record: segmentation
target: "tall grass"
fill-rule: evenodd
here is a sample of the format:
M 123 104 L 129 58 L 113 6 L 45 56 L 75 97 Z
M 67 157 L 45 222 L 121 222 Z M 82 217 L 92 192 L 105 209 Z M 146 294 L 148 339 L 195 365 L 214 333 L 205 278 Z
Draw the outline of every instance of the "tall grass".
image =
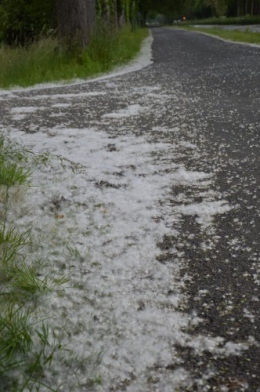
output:
M 50 37 L 44 38 L 26 48 L 11 48 L 4 45 L 0 46 L 0 88 L 6 88 L 16 86 L 20 86 L 24 87 L 43 82 L 50 82 L 62 80 L 71 80 L 77 78 L 87 78 L 112 69 L 116 65 L 121 64 L 128 61 L 136 55 L 140 48 L 142 40 L 148 35 L 148 30 L 144 29 L 139 29 L 132 32 L 128 27 L 116 33 L 102 31 L 94 35 L 88 48 L 82 53 L 74 52 L 69 54 L 64 51 L 59 50 L 57 39 Z
M 230 31 L 219 28 L 206 28 L 208 29 L 203 28 L 187 26 L 185 27 L 181 27 L 189 30 L 201 32 L 217 36 L 224 39 L 229 40 L 236 42 L 238 42 L 256 44 L 260 45 L 260 33 L 245 31 L 234 30 Z
M 220 25 L 245 25 L 260 24 L 260 16 L 243 16 L 239 17 L 215 17 L 204 19 L 199 19 L 190 21 L 187 23 L 196 24 L 200 24 L 205 25 L 209 24 Z
M 0 216 L 0 391 L 20 391 L 37 390 L 44 380 L 44 369 L 50 365 L 55 351 L 61 348 L 59 342 L 50 343 L 49 329 L 43 315 L 38 315 L 37 306 L 40 297 L 54 287 L 67 281 L 65 277 L 39 278 L 42 274 L 43 264 L 42 260 L 32 260 L 29 256 L 28 247 L 31 243 L 30 230 L 22 232 L 9 220 L 10 211 L 16 200 L 9 200 L 14 194 L 11 189 L 21 187 L 25 188 L 29 186 L 30 164 L 35 161 L 31 153 L 16 142 L 9 139 L 4 135 L 0 133 L 0 205 L 4 212 Z M 50 386 L 44 385 L 45 390 L 53 390 Z

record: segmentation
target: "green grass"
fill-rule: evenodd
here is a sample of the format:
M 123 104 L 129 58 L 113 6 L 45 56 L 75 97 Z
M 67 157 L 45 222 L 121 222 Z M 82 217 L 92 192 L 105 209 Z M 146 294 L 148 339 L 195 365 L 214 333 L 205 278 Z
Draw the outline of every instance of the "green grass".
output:
M 12 304 L 1 305 L 0 310 L 0 380 L 2 390 L 15 392 L 37 390 L 40 385 L 45 385 L 45 390 L 55 391 L 52 387 L 42 383 L 45 366 L 50 365 L 56 350 L 60 349 L 59 341 L 51 345 L 49 341 L 49 330 L 46 322 L 37 320 L 33 308 L 29 309 L 24 306 L 17 307 L 16 305 Z
M 17 143 L 6 138 L 0 134 L 0 186 L 10 187 L 13 185 L 21 185 L 25 183 L 30 175 L 30 170 L 26 169 L 24 164 L 28 161 L 28 156 L 30 153 L 24 149 L 21 148 Z
M 200 28 L 189 26 L 181 26 L 181 28 L 193 31 L 203 32 L 208 34 L 217 36 L 224 39 L 229 40 L 236 42 L 241 42 L 255 44 L 260 44 L 260 33 L 256 33 L 248 31 L 244 31 L 244 32 L 236 30 L 230 31 L 225 30 L 216 28 Z
M 11 204 L 9 199 L 13 197 L 12 189 L 22 187 L 26 190 L 29 185 L 30 166 L 37 161 L 33 154 L 15 141 L 11 140 L 4 134 L 0 134 L 0 202 L 3 212 L 0 216 L 0 379 L 1 391 L 19 392 L 32 390 L 36 390 L 43 383 L 45 367 L 50 366 L 54 354 L 62 349 L 59 342 L 50 343 L 48 325 L 43 314 L 38 314 L 38 300 L 51 290 L 68 281 L 65 276 L 49 277 L 42 274 L 45 265 L 43 261 L 31 259 L 29 249 L 32 244 L 32 239 L 29 230 L 22 232 L 8 219 L 12 214 L 12 207 L 15 202 L 21 203 L 15 197 Z M 46 163 L 46 156 L 37 158 L 41 164 Z M 45 390 L 55 391 L 51 386 L 44 385 Z
M 51 291 L 55 291 L 57 295 L 61 294 L 60 286 L 69 281 L 67 276 L 46 274 L 47 261 L 34 259 L 31 252 L 40 248 L 31 235 L 31 229 L 22 231 L 17 227 L 13 207 L 16 207 L 15 203 L 21 204 L 22 200 L 14 196 L 22 186 L 24 194 L 30 185 L 30 166 L 48 165 L 48 156 L 44 154 L 36 156 L 16 141 L 9 139 L 6 134 L 0 133 L 0 172 L 3 168 L 15 165 L 18 175 L 14 176 L 13 171 L 6 171 L 5 180 L 0 182 L 0 298 L 0 390 L 14 392 L 37 391 L 41 390 L 56 392 L 59 386 L 46 382 L 46 372 L 51 370 L 54 359 L 65 364 L 71 357 L 80 367 L 83 363 L 88 366 L 88 358 L 80 357 L 62 345 L 60 341 L 62 333 L 58 336 L 50 330 L 48 316 L 44 310 L 44 302 L 48 299 L 47 295 Z M 68 258 L 81 258 L 79 250 L 74 246 L 67 246 Z M 101 378 L 95 376 L 93 371 L 93 377 L 89 379 L 90 385 L 101 383 Z
M 0 46 L 0 88 L 8 88 L 16 86 L 20 86 L 24 87 L 33 85 L 44 82 L 50 82 L 64 80 L 68 81 L 77 78 L 87 78 L 110 70 L 117 65 L 127 62 L 137 54 L 140 48 L 142 41 L 148 34 L 148 29 L 139 29 L 132 32 L 128 27 L 115 34 L 106 32 L 94 35 L 88 48 L 83 53 L 79 53 L 76 49 L 73 53 L 68 54 L 59 50 L 57 40 L 53 38 L 46 38 L 34 43 L 27 48 L 11 48 L 4 45 Z
M 260 16 L 243 16 L 239 17 L 215 17 L 204 19 L 200 19 L 194 20 L 187 22 L 190 24 L 199 24 L 206 25 L 210 24 L 223 25 L 243 25 L 260 24 Z

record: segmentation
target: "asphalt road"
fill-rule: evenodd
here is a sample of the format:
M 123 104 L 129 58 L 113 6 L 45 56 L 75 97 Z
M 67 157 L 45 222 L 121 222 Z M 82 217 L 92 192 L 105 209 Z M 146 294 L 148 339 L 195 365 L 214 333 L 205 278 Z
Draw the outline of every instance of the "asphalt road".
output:
M 235 208 L 218 220 L 217 231 L 220 240 L 215 248 L 202 250 L 197 244 L 203 239 L 197 237 L 195 246 L 188 245 L 184 251 L 188 262 L 187 273 L 192 276 L 192 282 L 189 287 L 189 307 L 205 320 L 204 325 L 197 327 L 213 336 L 221 336 L 228 340 L 231 336 L 233 341 L 242 341 L 251 336 L 259 343 L 260 335 L 259 301 L 260 297 L 259 283 L 260 243 L 259 239 L 260 225 L 260 97 L 260 48 L 228 43 L 207 36 L 179 30 L 159 29 L 153 31 L 155 68 L 164 75 L 165 84 L 173 78 L 177 78 L 183 91 L 192 101 L 185 110 L 187 124 L 197 130 L 198 144 L 200 139 L 205 155 L 204 162 L 190 162 L 191 166 L 206 167 L 216 174 L 215 186 Z M 231 356 L 219 359 L 208 353 L 202 356 L 196 356 L 192 350 L 184 351 L 187 369 L 192 369 L 197 377 L 213 368 L 216 374 L 208 382 L 208 390 L 217 390 L 223 381 L 229 390 L 241 390 L 256 391 L 260 390 L 260 350 L 257 344 L 241 357 Z M 183 233 L 197 233 L 196 222 L 188 217 L 183 223 Z M 203 301 L 198 301 L 198 292 L 201 288 L 208 290 Z M 230 300 L 235 306 L 229 311 L 225 311 L 225 306 Z M 249 384 L 247 388 L 243 387 L 242 380 Z
M 170 28 L 153 28 L 153 64 L 141 70 L 105 81 L 27 91 L 22 89 L 0 97 L 1 129 L 9 129 L 12 135 L 36 144 L 55 148 L 73 149 L 74 135 L 81 129 L 91 129 L 92 141 L 96 132 L 106 132 L 111 141 L 104 149 L 104 157 L 118 155 L 127 137 L 150 143 L 153 161 L 151 172 L 143 166 L 138 173 L 138 164 L 125 166 L 120 160 L 122 168 L 119 174 L 104 164 L 104 175 L 110 176 L 110 180 L 90 179 L 89 186 L 104 195 L 124 191 L 128 185 L 113 185 L 112 178 L 124 179 L 125 173 L 148 181 L 148 185 L 165 178 L 170 180 L 160 186 L 167 193 L 157 201 L 161 212 L 153 221 L 166 227 L 168 231 L 157 244 L 159 256 L 148 265 L 151 271 L 139 279 L 139 273 L 129 274 L 137 265 L 120 275 L 120 258 L 113 270 L 113 285 L 109 284 L 107 263 L 104 258 L 104 272 L 98 270 L 93 282 L 100 278 L 102 290 L 115 285 L 117 292 L 109 292 L 100 297 L 99 309 L 88 309 L 86 315 L 94 313 L 93 341 L 112 342 L 115 349 L 111 356 L 109 344 L 104 349 L 106 360 L 102 371 L 106 381 L 97 391 L 159 392 L 186 391 L 260 391 L 260 243 L 259 239 L 260 225 L 260 48 L 227 42 L 198 33 Z M 141 225 L 134 235 L 126 239 L 120 256 L 127 259 L 126 251 L 130 238 L 132 248 L 138 244 L 137 236 L 142 234 L 140 245 L 146 236 Z M 176 322 L 176 329 L 166 329 L 174 311 L 178 312 L 176 320 L 184 315 L 189 315 L 191 322 L 187 325 Z M 65 322 L 69 325 L 77 318 L 70 313 L 79 306 L 79 299 L 75 306 L 71 306 Z M 179 286 L 176 277 L 172 276 L 173 288 L 168 289 L 171 274 L 180 267 Z M 174 306 L 174 295 L 179 295 L 179 289 L 186 299 L 180 304 Z M 137 343 L 146 341 L 147 355 L 142 356 Z M 120 310 L 122 301 L 132 306 L 128 313 Z M 133 309 L 137 292 L 141 299 L 137 310 Z M 65 127 L 68 136 L 63 145 L 62 131 Z M 104 252 L 112 243 L 104 240 Z M 99 149 L 98 142 L 89 153 Z M 148 226 L 144 231 L 153 238 Z M 106 210 L 113 211 L 112 201 Z M 91 270 L 87 278 L 91 287 Z M 148 328 L 147 337 L 141 328 Z M 158 150 L 160 145 L 165 146 L 165 151 Z M 79 391 L 88 391 L 88 387 L 82 387 Z M 162 351 L 159 342 L 165 343 Z M 46 211 L 47 200 L 42 209 Z

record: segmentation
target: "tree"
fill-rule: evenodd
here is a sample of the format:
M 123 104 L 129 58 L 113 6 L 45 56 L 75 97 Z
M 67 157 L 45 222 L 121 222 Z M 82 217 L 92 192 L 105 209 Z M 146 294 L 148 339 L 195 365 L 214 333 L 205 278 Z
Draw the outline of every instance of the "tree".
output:
M 2 38 L 8 45 L 26 45 L 30 43 L 40 35 L 46 33 L 49 29 L 57 27 L 56 26 L 55 5 L 54 0 L 47 0 L 43 1 L 37 0 L 0 0 L 0 20 L 2 21 L 1 32 Z
M 205 3 L 206 5 L 211 7 L 215 16 L 221 16 L 226 15 L 228 8 L 228 1 L 226 0 L 205 0 Z
M 241 16 L 250 14 L 253 15 L 260 15 L 260 0 L 198 0 L 192 1 L 194 0 L 188 0 L 193 2 L 193 16 L 202 17 L 227 15 L 228 16 Z M 210 15 L 209 11 L 210 9 Z
M 96 7 L 95 0 L 57 0 L 57 11 L 58 31 L 61 43 L 66 45 L 70 49 L 76 46 L 80 47 L 82 49 L 86 47 L 89 43 L 92 31 L 94 29 L 96 18 Z
M 138 0 L 138 4 L 139 10 L 142 16 L 142 20 L 145 21 L 148 15 L 156 15 L 161 14 L 165 16 L 166 18 L 170 20 L 179 15 L 184 14 L 190 9 L 190 4 L 192 0 Z
M 205 3 L 205 0 L 195 0 L 194 2 L 193 0 L 190 9 L 190 17 L 196 19 L 212 17 L 212 8 Z
M 118 1 L 120 0 L 97 0 L 96 4 L 97 14 L 97 18 L 100 25 L 101 22 L 102 27 L 107 26 L 105 27 L 110 27 L 116 29 L 117 29 L 118 25 L 118 10 L 120 13 L 120 8 L 121 2 Z

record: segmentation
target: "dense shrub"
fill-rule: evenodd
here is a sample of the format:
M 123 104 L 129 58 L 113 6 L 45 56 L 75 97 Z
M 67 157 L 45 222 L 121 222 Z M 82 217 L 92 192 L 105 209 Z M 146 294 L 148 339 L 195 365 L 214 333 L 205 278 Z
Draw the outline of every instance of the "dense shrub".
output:
M 38 0 L 0 0 L 0 37 L 7 45 L 26 45 L 30 43 L 42 33 L 46 33 L 50 29 L 56 27 L 55 6 L 55 0 L 46 0 L 42 1 Z

